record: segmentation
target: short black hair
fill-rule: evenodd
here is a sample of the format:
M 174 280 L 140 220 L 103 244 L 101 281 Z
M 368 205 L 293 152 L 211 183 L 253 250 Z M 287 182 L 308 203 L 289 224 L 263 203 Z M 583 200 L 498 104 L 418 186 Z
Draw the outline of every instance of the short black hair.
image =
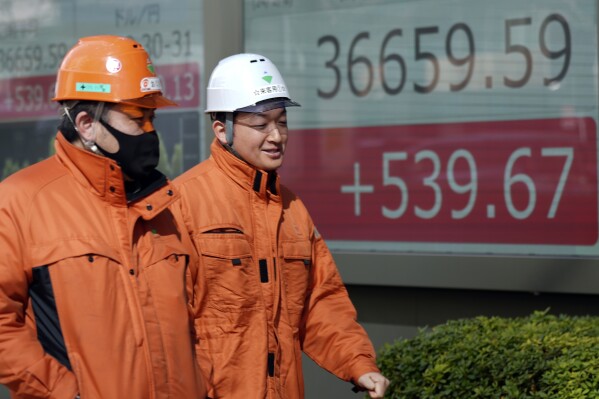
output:
M 213 121 L 213 122 L 217 120 L 223 123 L 226 123 L 226 118 L 227 112 L 211 112 L 210 115 L 211 121 Z M 234 121 L 238 113 L 237 112 L 233 112 L 233 119 Z

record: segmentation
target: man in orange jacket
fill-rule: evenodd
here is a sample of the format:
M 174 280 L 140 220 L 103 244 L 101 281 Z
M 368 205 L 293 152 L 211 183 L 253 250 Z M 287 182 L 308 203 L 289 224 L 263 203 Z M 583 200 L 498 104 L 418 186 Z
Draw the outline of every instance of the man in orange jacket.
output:
M 282 164 L 287 141 L 287 107 L 300 105 L 290 100 L 286 86 L 276 66 L 266 58 L 255 54 L 239 54 L 222 60 L 212 73 L 208 86 L 206 113 L 210 113 L 216 138 L 211 147 L 211 157 L 174 181 L 181 191 L 184 217 L 201 259 L 201 305 L 196 323 L 198 358 L 208 380 L 208 395 L 213 398 L 239 398 L 248 399 L 281 398 L 292 399 L 304 397 L 301 357 L 302 350 L 323 368 L 369 392 L 372 398 L 382 398 L 389 382 L 378 370 L 372 345 L 365 332 L 356 321 L 356 314 L 329 250 L 316 229 L 304 205 L 290 190 L 280 184 L 276 171 Z
M 63 115 L 55 143 L 56 154 L 7 178 L 0 186 L 0 382 L 8 387 L 15 398 L 82 399 L 129 399 L 205 398 L 206 392 L 193 347 L 195 336 L 191 319 L 195 280 L 197 276 L 197 256 L 183 225 L 179 208 L 172 206 L 179 196 L 165 176 L 155 169 L 158 161 L 158 137 L 153 127 L 154 109 L 175 104 L 163 97 L 160 84 L 147 53 L 139 43 L 128 38 L 113 36 L 95 36 L 81 39 L 66 55 L 58 72 L 55 101 L 61 104 Z

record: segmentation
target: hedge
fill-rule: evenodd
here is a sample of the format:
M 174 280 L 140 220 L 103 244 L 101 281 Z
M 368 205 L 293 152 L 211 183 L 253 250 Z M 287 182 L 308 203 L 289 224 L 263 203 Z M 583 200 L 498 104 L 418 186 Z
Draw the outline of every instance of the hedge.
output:
M 399 399 L 473 399 L 477 398 L 516 399 L 542 398 L 571 399 L 599 398 L 599 317 L 553 316 L 544 311 L 520 318 L 482 317 L 451 321 L 430 329 L 423 329 L 412 339 L 399 340 L 384 347 L 377 359 L 382 372 L 392 381 L 385 397 Z

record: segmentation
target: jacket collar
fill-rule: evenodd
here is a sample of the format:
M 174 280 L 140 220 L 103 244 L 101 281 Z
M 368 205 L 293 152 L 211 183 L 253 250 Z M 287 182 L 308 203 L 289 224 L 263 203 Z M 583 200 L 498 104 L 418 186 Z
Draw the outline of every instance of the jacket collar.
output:
M 77 182 L 98 196 L 104 201 L 112 205 L 126 207 L 128 203 L 123 177 L 121 169 L 114 160 L 82 149 L 71 144 L 59 131 L 55 140 L 56 155 L 60 163 L 66 167 Z M 129 206 L 136 208 L 144 219 L 150 219 L 155 215 L 163 210 L 179 196 L 162 173 L 156 172 L 155 181 L 144 190 L 143 195 L 135 197 L 129 202 Z
M 259 169 L 236 157 L 230 152 L 216 139 L 211 143 L 211 154 L 214 160 L 221 169 L 234 181 L 244 189 L 253 191 L 262 196 L 267 194 L 278 196 L 280 192 L 279 179 L 277 172 L 267 172 Z

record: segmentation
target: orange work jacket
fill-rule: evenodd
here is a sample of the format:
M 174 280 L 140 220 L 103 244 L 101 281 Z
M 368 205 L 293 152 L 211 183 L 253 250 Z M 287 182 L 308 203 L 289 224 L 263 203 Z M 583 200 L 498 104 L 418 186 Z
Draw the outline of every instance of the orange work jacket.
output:
M 78 392 L 83 399 L 169 399 L 205 398 L 204 382 L 195 357 L 191 302 L 192 286 L 189 282 L 197 277 L 197 257 L 187 235 L 175 221 L 178 211 L 172 205 L 179 196 L 163 176 L 163 184 L 149 195 L 127 203 L 121 170 L 114 161 L 77 148 L 58 133 L 54 156 L 18 172 L 3 181 L 0 188 L 0 384 L 6 384 L 15 398 L 73 399 Z
M 200 306 L 196 323 L 198 359 L 207 379 L 209 397 L 254 399 L 271 398 L 304 398 L 301 355 L 303 351 L 322 367 L 344 380 L 355 381 L 364 373 L 378 371 L 372 346 L 364 330 L 356 321 L 356 314 L 329 250 L 316 230 L 304 205 L 293 193 L 279 183 L 276 173 L 266 173 L 251 166 L 234 156 L 215 140 L 211 147 L 211 157 L 173 181 L 181 191 L 184 218 L 201 258 L 199 282 L 201 286 Z

